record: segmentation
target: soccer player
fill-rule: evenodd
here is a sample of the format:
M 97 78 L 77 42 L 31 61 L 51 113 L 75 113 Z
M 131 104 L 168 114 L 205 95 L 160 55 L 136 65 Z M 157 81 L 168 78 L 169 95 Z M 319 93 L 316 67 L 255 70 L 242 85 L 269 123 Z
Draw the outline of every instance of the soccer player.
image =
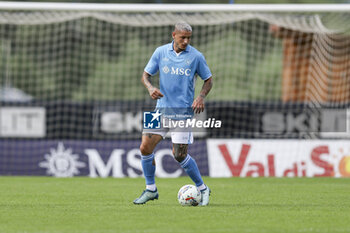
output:
M 185 109 L 190 109 L 192 113 L 201 113 L 204 109 L 204 100 L 212 87 L 212 75 L 204 57 L 200 52 L 189 44 L 192 36 L 192 29 L 190 25 L 186 23 L 176 23 L 172 35 L 173 41 L 157 48 L 150 59 L 144 70 L 142 77 L 142 81 L 152 99 L 157 100 L 156 109 L 160 109 L 161 114 L 166 109 L 172 108 L 181 112 Z M 140 197 L 134 200 L 134 204 L 143 204 L 150 200 L 158 199 L 159 196 L 155 182 L 155 170 L 154 149 L 159 142 L 164 138 L 169 129 L 163 128 L 158 129 L 144 129 L 140 146 L 142 167 L 146 182 L 146 188 L 143 192 Z M 188 147 L 193 141 L 193 135 L 191 131 L 174 130 L 176 131 L 170 131 L 173 145 L 173 154 L 176 160 L 189 176 L 201 192 L 202 197 L 200 205 L 207 206 L 209 202 L 210 189 L 204 183 L 195 160 L 187 153 Z M 196 75 L 199 75 L 204 82 L 200 93 L 198 97 L 194 100 L 194 92 Z M 159 89 L 153 86 L 150 81 L 151 76 L 155 75 L 158 71 L 160 72 Z

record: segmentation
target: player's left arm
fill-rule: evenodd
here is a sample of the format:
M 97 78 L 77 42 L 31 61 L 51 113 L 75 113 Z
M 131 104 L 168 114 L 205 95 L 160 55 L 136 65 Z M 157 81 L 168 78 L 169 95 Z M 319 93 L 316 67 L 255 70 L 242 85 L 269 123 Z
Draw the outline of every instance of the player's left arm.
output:
M 213 85 L 212 77 L 209 78 L 205 80 L 201 90 L 199 96 L 193 101 L 192 108 L 195 113 L 200 113 L 204 111 L 205 105 L 205 101 L 204 101 L 206 96 L 207 96 L 211 89 Z

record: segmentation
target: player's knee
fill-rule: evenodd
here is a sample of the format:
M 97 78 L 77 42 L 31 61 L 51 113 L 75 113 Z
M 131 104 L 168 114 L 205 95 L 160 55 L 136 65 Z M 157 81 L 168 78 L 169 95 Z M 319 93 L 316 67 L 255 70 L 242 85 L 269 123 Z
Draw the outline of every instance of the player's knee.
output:
M 173 152 L 172 150 L 175 159 L 180 163 L 181 162 L 186 158 L 187 154 L 187 145 L 185 144 L 173 144 Z
M 187 154 L 186 152 L 186 154 L 177 152 L 178 153 L 174 153 L 174 150 L 173 153 L 175 160 L 179 162 L 180 163 L 186 158 Z
M 147 155 L 152 154 L 153 151 L 152 150 L 151 146 L 150 146 L 146 144 L 141 144 L 140 147 L 140 151 L 142 155 Z

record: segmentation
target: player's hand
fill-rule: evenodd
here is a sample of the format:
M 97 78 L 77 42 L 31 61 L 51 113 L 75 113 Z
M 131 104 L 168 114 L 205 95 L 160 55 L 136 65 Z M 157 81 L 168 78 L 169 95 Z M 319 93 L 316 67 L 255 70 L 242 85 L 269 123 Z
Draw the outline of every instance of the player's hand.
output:
M 149 91 L 149 93 L 152 99 L 156 100 L 157 99 L 161 99 L 159 98 L 163 97 L 163 95 L 158 88 L 153 87 L 153 89 L 152 87 Z
M 193 108 L 194 113 L 198 114 L 204 111 L 204 97 L 200 96 L 198 96 L 194 101 L 192 105 L 192 110 Z

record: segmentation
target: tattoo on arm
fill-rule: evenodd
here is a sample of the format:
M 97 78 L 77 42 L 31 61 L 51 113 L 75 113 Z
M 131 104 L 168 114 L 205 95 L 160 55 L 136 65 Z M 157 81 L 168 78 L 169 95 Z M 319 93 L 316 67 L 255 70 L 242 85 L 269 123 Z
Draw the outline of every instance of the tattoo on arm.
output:
M 150 77 L 151 77 L 148 73 L 144 72 L 142 76 L 142 82 L 147 89 L 149 90 L 154 87 L 152 85 L 151 82 Z
M 213 85 L 211 76 L 210 78 L 205 81 L 203 85 L 200 93 L 200 97 L 205 98 L 206 96 L 210 91 Z

